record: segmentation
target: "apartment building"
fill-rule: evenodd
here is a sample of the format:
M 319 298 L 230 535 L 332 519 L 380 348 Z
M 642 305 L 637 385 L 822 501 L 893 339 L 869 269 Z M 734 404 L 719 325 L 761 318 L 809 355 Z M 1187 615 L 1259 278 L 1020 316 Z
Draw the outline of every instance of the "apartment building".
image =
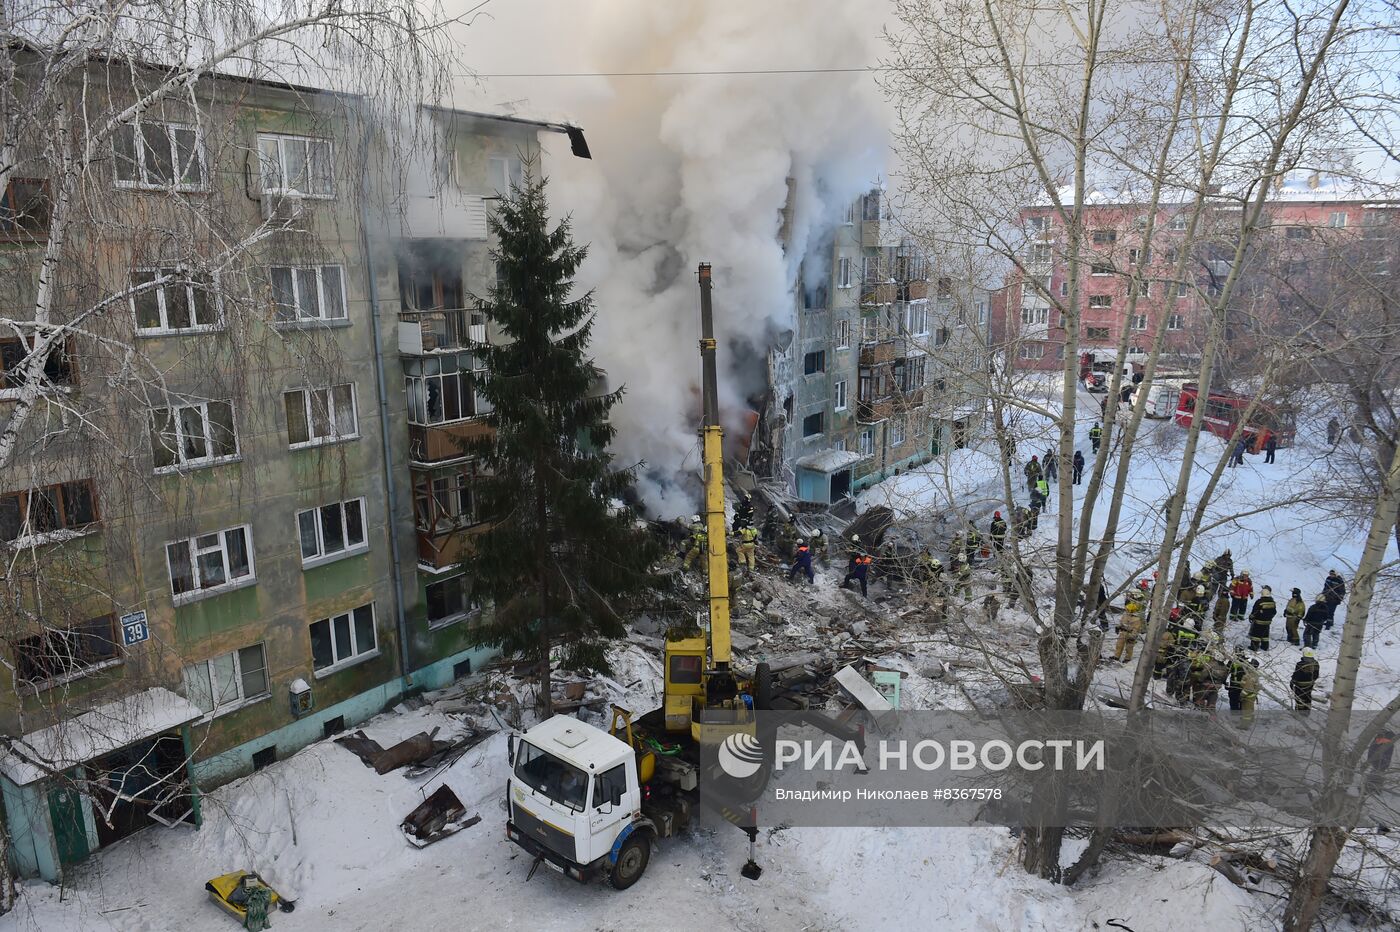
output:
M 1190 202 L 1167 203 L 1156 211 L 1152 244 L 1143 245 L 1147 206 L 1131 192 L 1094 190 L 1086 198 L 1084 213 L 1087 260 L 1079 294 L 1080 349 L 1115 351 L 1126 329 L 1129 356 L 1145 354 L 1163 330 L 1163 353 L 1181 356 L 1200 355 L 1207 322 L 1203 312 L 1231 270 L 1235 253 L 1233 242 L 1243 213 L 1239 201 L 1223 198 L 1206 206 L 1184 276 L 1175 274 L 1180 243 L 1188 228 Z M 1238 323 L 1227 337 L 1246 336 L 1247 321 L 1277 313 L 1280 284 L 1276 275 L 1291 255 L 1384 222 L 1395 198 L 1349 179 L 1315 172 L 1297 171 L 1286 174 L 1270 191 L 1256 244 L 1247 257 L 1231 304 Z M 992 304 L 993 340 L 1013 369 L 1057 371 L 1062 367 L 1066 335 L 1060 303 L 1069 298 L 1066 230 L 1048 204 L 1025 207 L 1020 214 L 1025 242 L 1020 268 L 1013 268 Z M 1127 300 L 1134 289 L 1138 297 L 1130 314 Z M 1146 251 L 1142 274 L 1135 272 L 1142 252 Z M 1061 199 L 1072 199 L 1072 189 L 1063 189 Z
M 424 134 L 412 144 L 428 169 L 407 169 L 401 144 L 355 98 L 281 84 L 212 75 L 189 96 L 164 101 L 118 130 L 87 172 L 93 208 L 67 227 L 69 257 L 53 313 L 77 324 L 49 362 L 42 417 L 30 419 L 15 459 L 0 472 L 0 530 L 7 570 L 4 634 L 13 687 L 0 692 L 0 727 L 11 750 L 0 756 L 0 787 L 14 866 L 23 874 L 55 879 L 66 865 L 149 824 L 200 823 L 199 793 L 369 717 L 409 690 L 440 687 L 488 658 L 467 645 L 467 630 L 480 615 L 454 566 L 475 522 L 471 465 L 458 443 L 485 430 L 473 347 L 494 334 L 472 300 L 495 280 L 485 219 L 491 205 L 540 154 L 540 132 L 568 132 L 586 155 L 577 129 L 507 116 L 434 109 L 423 112 Z M 1 257 L 10 307 L 31 308 L 48 233 L 48 178 L 31 169 L 4 191 Z M 127 74 L 122 85 L 97 66 L 79 106 L 96 119 L 136 99 L 157 75 Z M 19 335 L 1 342 L 9 387 L 30 346 Z M 18 388 L 0 392 L 0 417 L 14 417 Z
M 929 259 L 893 217 L 884 191 L 877 186 L 851 203 L 844 219 L 819 238 L 804 258 L 794 296 L 796 328 L 769 356 L 770 404 L 760 434 L 770 439 L 758 448 L 765 473 L 782 479 L 800 501 L 816 505 L 833 504 L 871 484 L 928 461 L 948 448 L 964 445 L 981 424 L 986 392 L 974 388 L 985 348 L 987 294 L 936 274 Z

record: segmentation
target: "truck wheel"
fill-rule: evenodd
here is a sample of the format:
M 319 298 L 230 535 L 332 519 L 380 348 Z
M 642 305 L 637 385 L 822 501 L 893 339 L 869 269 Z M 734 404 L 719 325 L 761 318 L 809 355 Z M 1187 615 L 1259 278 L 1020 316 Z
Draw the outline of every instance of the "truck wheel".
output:
M 609 882 L 616 890 L 625 890 L 637 882 L 643 874 L 649 861 L 650 841 L 644 832 L 634 832 L 623 845 L 609 876 Z
M 756 665 L 754 692 L 754 706 L 757 711 L 771 711 L 773 686 L 771 668 L 769 664 L 764 661 Z

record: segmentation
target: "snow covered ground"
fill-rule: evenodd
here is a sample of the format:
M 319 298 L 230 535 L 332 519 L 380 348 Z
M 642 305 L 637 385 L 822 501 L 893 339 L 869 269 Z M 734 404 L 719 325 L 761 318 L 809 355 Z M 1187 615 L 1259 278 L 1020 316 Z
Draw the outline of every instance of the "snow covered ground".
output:
M 621 894 L 603 885 L 582 887 L 546 869 L 526 883 L 530 860 L 504 839 L 505 736 L 498 734 L 474 748 L 442 774 L 425 780 L 375 772 L 329 740 L 206 796 L 204 829 L 148 830 L 101 851 L 73 872 L 65 889 L 30 883 L 16 911 L 0 919 L 0 930 L 219 930 L 237 926 L 206 899 L 204 880 L 235 868 L 255 869 L 298 904 L 295 913 L 273 916 L 279 930 L 478 929 L 787 929 L 930 928 L 953 930 L 1174 930 L 1186 925 L 1214 931 L 1276 927 L 1278 899 L 1241 890 L 1203 863 L 1157 858 L 1110 862 L 1072 890 L 1031 879 L 1015 863 L 1014 838 L 1004 829 L 777 829 L 760 834 L 761 880 L 741 879 L 747 839 L 727 824 L 702 822 L 691 837 L 662 841 L 641 884 Z M 1358 526 L 1301 501 L 1225 523 L 1205 534 L 1193 563 L 1231 547 L 1237 563 L 1283 600 L 1294 585 L 1310 598 L 1333 565 L 1349 576 L 1362 544 Z M 850 595 L 837 589 L 839 566 L 821 570 L 816 589 L 746 585 L 736 596 L 736 629 L 750 632 L 739 652 L 750 661 L 801 648 L 859 623 Z M 1182 431 L 1168 422 L 1151 424 L 1129 478 L 1127 508 L 1109 573 L 1115 584 L 1135 578 L 1156 552 L 1165 489 L 1179 467 Z M 954 505 L 978 512 L 997 498 L 996 459 L 984 448 L 953 452 L 951 460 L 902 475 L 864 493 L 859 506 L 887 503 L 911 521 Z M 967 691 L 990 687 L 972 666 L 979 654 L 946 631 L 927 628 L 884 662 L 909 670 L 906 705 L 965 708 Z M 1300 424 L 1300 442 L 1269 467 L 1258 456 L 1226 474 L 1211 510 L 1214 517 L 1244 512 L 1308 488 L 1324 467 L 1315 430 Z M 397 827 L 404 815 L 444 781 L 483 819 L 479 824 L 424 850 L 407 845 Z M 1362 705 L 1378 705 L 1400 687 L 1394 591 L 1382 591 L 1365 660 Z M 463 713 L 446 703 L 388 712 L 365 726 L 384 745 L 437 725 L 450 735 L 464 728 Z M 613 696 L 641 710 L 656 705 L 659 666 L 636 643 L 618 652 Z M 1005 610 L 980 635 L 1033 661 L 1029 618 L 1021 611 Z M 1298 650 L 1284 644 L 1279 622 L 1275 646 L 1266 658 L 1264 708 L 1281 705 Z M 958 683 L 921 676 L 935 659 L 968 659 Z M 1337 633 L 1324 634 L 1320 650 L 1325 691 L 1335 659 Z M 1130 671 L 1109 665 L 1101 671 L 1097 693 L 1126 682 Z M 1050 438 L 1031 422 L 1019 453 L 1045 449 Z M 1206 470 L 1220 454 L 1220 440 L 1206 438 L 1198 456 Z M 818 613 L 818 623 L 794 621 L 797 600 Z M 1035 545 L 1051 545 L 1053 522 L 1041 522 Z M 1080 433 L 1086 455 L 1091 408 L 1086 407 Z

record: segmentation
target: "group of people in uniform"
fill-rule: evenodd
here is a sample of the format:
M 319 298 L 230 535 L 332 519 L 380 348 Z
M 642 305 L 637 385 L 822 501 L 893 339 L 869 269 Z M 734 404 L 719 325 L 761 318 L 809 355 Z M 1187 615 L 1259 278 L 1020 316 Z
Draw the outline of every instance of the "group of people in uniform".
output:
M 1270 586 L 1262 585 L 1257 592 L 1249 570 L 1235 571 L 1232 553 L 1227 549 L 1220 557 L 1206 563 L 1198 574 L 1188 571 L 1170 610 L 1168 625 L 1155 646 L 1154 678 L 1165 679 L 1168 695 L 1180 702 L 1213 711 L 1217 706 L 1219 689 L 1226 688 L 1231 710 L 1243 713 L 1246 724 L 1252 721 L 1259 685 L 1257 653 L 1271 649 L 1271 624 L 1280 612 Z M 1304 648 L 1289 681 L 1296 711 L 1310 712 L 1319 671 L 1315 650 L 1322 630 L 1331 630 L 1346 591 L 1345 582 L 1336 570 L 1331 570 L 1311 605 L 1305 603 L 1299 588 L 1293 588 L 1283 610 L 1287 643 Z M 1118 623 L 1113 659 L 1125 663 L 1132 662 L 1135 645 L 1145 629 L 1156 577 L 1153 581 L 1141 580 L 1125 598 L 1124 609 Z M 1225 642 L 1227 625 L 1248 622 L 1247 644 L 1230 649 Z M 1213 622 L 1209 631 L 1204 628 L 1208 611 Z

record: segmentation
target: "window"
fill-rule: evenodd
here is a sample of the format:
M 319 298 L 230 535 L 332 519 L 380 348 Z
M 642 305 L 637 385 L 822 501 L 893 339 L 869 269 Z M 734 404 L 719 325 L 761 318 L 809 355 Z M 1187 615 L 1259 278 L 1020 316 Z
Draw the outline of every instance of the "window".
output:
M 1112 306 L 1112 299 L 1111 295 L 1090 295 L 1088 299 L 1088 306 L 1092 308 L 1108 308 Z
M 1021 312 L 1022 323 L 1028 325 L 1047 324 L 1049 311 L 1049 307 L 1024 307 Z
M 1343 228 L 1347 226 L 1348 217 L 1347 213 L 1338 211 L 1329 213 L 1329 226 L 1335 228 Z
M 1096 246 L 1102 246 L 1111 245 L 1116 242 L 1116 231 L 1109 229 L 1092 230 L 1091 237 L 1092 243 Z
M 847 205 L 845 219 L 843 221 L 845 225 L 851 225 L 854 223 L 855 219 L 856 210 L 854 202 Z
M 978 300 L 976 304 L 977 318 L 977 324 L 985 324 L 987 321 L 987 303 L 983 300 Z
M 275 744 L 274 744 L 253 753 L 251 760 L 254 772 L 265 768 L 276 762 L 277 758 L 277 749 Z
M 1137 282 L 1137 295 L 1140 297 L 1150 297 L 1151 293 L 1151 282 L 1148 280 L 1141 280 Z
M 878 338 L 878 317 L 874 314 L 862 315 L 861 322 L 861 334 L 862 342 L 875 342 Z
M 905 426 L 903 418 L 896 418 L 890 422 L 890 445 L 894 447 L 902 445 L 905 440 Z
M 269 694 L 269 684 L 264 645 L 259 643 L 184 666 L 182 670 L 185 698 L 212 717 L 232 711 Z
M 350 382 L 326 388 L 295 390 L 283 393 L 288 426 L 289 446 L 294 447 L 313 445 L 357 438 L 358 432 L 354 386 Z
M 150 424 L 154 466 L 157 471 L 174 468 L 213 465 L 236 457 L 239 451 L 231 403 L 226 401 L 212 401 L 152 410 Z
M 1052 245 L 1045 243 L 1031 245 L 1027 254 L 1027 260 L 1029 264 L 1036 265 L 1048 265 L 1052 260 Z
M 445 580 L 429 584 L 426 588 L 427 621 L 430 628 L 456 621 L 474 612 L 477 606 L 470 601 L 465 575 L 458 575 Z
M 847 409 L 848 403 L 848 383 L 845 379 L 834 383 L 833 388 L 833 407 L 835 411 L 843 411 Z
M 621 764 L 602 773 L 595 778 L 594 789 L 592 799 L 592 808 L 599 809 L 605 806 L 621 806 L 626 790 L 626 766 Z
M 1113 266 L 1106 264 L 1091 264 L 1091 276 L 1107 276 L 1113 274 Z
M 84 533 L 96 526 L 100 520 L 94 491 L 90 480 L 80 480 L 0 495 L 0 539 L 9 542 L 42 542 L 48 539 Z
M 12 641 L 15 671 L 19 680 L 33 685 L 69 680 L 119 659 L 113 615 L 108 614 L 65 628 L 53 628 L 36 635 Z
M 436 475 L 416 473 L 414 479 L 415 513 L 417 529 L 437 536 L 478 522 L 470 475 L 463 471 L 458 471 Z
M 1177 287 L 1176 291 L 1177 297 L 1185 297 L 1188 295 L 1189 287 L 1189 282 L 1182 281 L 1177 283 Z
M 373 603 L 357 607 L 352 611 L 314 622 L 309 628 L 314 668 L 320 675 L 376 654 L 377 644 Z
M 849 347 L 851 342 L 851 321 L 844 319 L 836 321 L 836 335 L 835 344 L 837 348 L 842 348 Z
M 275 319 L 280 322 L 345 320 L 347 316 L 342 266 L 336 265 L 313 265 L 297 267 L 276 266 L 269 268 Z
M 1166 329 L 1170 331 L 1179 331 L 1184 329 L 1184 315 L 1180 314 L 1172 314 L 1168 316 Z
M 858 438 L 858 454 L 864 457 L 869 457 L 874 455 L 874 432 L 872 428 L 865 428 L 860 431 Z
M 1131 248 L 1129 251 L 1129 262 L 1131 266 L 1138 266 L 1140 259 L 1143 266 L 1148 265 L 1152 262 L 1150 249 L 1145 249 Z
M 1049 229 L 1049 218 L 1040 216 L 1026 218 L 1025 224 L 1028 236 L 1037 237 L 1044 235 Z
M 940 327 L 935 336 L 935 346 L 944 346 L 950 341 L 951 333 L 950 328 L 946 327 Z
M 404 360 L 404 366 L 410 424 L 433 425 L 462 420 L 486 414 L 493 408 L 478 388 L 486 372 L 477 357 L 469 353 L 408 358 Z
M 914 356 L 907 359 L 907 374 L 908 386 L 910 390 L 918 389 L 924 386 L 926 377 L 926 356 Z
M 1131 321 L 1131 329 L 1138 331 L 1143 331 L 1147 329 L 1147 315 L 1139 313 L 1132 316 Z
M 195 127 L 161 123 L 128 123 L 117 127 L 113 135 L 116 181 L 119 186 L 195 190 L 205 187 L 206 177 L 203 146 Z
M 26 178 L 12 178 L 0 194 L 0 238 L 15 240 L 30 240 L 46 237 L 50 222 L 50 203 L 48 182 L 42 179 Z
M 905 321 L 908 332 L 918 335 L 928 334 L 928 321 L 927 305 L 925 301 L 910 302 L 906 307 Z
M 1110 339 L 1110 328 L 1104 327 L 1086 327 L 1086 339 L 1090 341 L 1106 341 Z
M 847 449 L 847 440 L 843 438 L 833 442 L 830 448 L 838 452 L 845 452 Z
M 1043 357 L 1044 344 L 1037 342 L 1019 344 L 1018 354 L 1020 358 L 1030 360 L 1037 360 Z
M 824 429 L 824 412 L 817 412 L 804 417 L 802 429 L 804 438 L 810 437 L 822 434 Z
M 1022 290 L 1023 298 L 1037 300 L 1049 294 L 1051 280 L 1050 276 L 1027 276 L 1022 283 Z
M 1312 234 L 1311 228 L 1304 226 L 1291 226 L 1286 228 L 1285 234 L 1287 239 L 1292 240 L 1303 240 L 1310 239 Z
M 873 190 L 862 198 L 863 205 L 862 216 L 864 221 L 871 222 L 881 220 L 881 198 L 879 190 Z
M 1185 214 L 1177 214 L 1172 217 L 1169 224 L 1169 229 L 1175 232 L 1182 232 L 1186 230 L 1187 226 L 1187 218 Z
M 23 369 L 30 352 L 30 343 L 17 337 L 0 338 L 0 366 L 4 369 L 3 388 L 16 389 L 23 386 L 25 379 Z M 53 386 L 71 387 L 76 383 L 74 358 L 67 341 L 60 341 L 51 348 L 43 366 L 44 387 Z
M 331 141 L 326 139 L 289 135 L 259 134 L 258 142 L 261 165 L 262 191 L 269 193 L 290 194 L 322 198 L 334 197 Z
M 842 257 L 838 259 L 837 276 L 837 283 L 839 288 L 845 289 L 853 286 L 852 261 L 849 257 Z
M 219 327 L 217 301 L 210 276 L 173 267 L 134 270 L 131 276 L 132 293 L 130 300 L 138 334 L 150 334 L 207 331 Z
M 802 290 L 803 298 L 803 305 L 805 309 L 823 309 L 829 307 L 829 297 L 827 284 L 825 282 L 817 284 L 805 285 Z
M 1067 297 L 1069 294 L 1069 282 L 1067 278 L 1061 282 L 1059 291 L 1061 297 Z
M 825 353 L 823 350 L 805 353 L 803 366 L 804 374 L 808 375 L 820 373 L 825 370 Z
M 249 583 L 254 580 L 250 527 L 245 525 L 167 544 L 166 549 L 172 592 L 177 602 L 186 601 L 205 592 Z
M 858 397 L 859 401 L 868 403 L 872 400 L 873 394 L 873 376 L 871 370 L 867 369 L 860 369 L 858 377 Z
M 521 187 L 523 180 L 523 164 L 521 159 L 512 157 L 490 157 L 488 161 L 488 189 L 499 195 L 508 195 L 512 189 Z
M 328 558 L 349 554 L 367 549 L 364 522 L 365 499 L 358 498 L 297 512 L 297 521 L 303 565 L 322 563 Z

